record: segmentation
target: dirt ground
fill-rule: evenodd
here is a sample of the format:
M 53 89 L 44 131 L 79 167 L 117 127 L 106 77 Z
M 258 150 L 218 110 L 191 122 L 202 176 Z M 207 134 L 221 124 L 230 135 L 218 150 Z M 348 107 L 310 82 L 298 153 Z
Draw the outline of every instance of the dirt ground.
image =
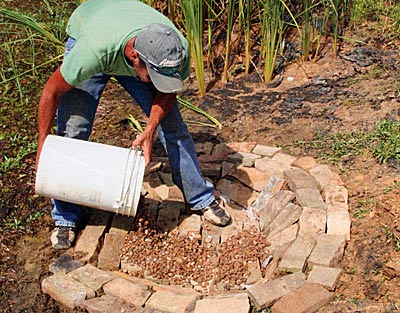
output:
M 218 83 L 202 98 L 197 96 L 191 83 L 184 95 L 188 96 L 203 109 L 221 121 L 224 126 L 220 129 L 190 126 L 195 142 L 211 142 L 255 141 L 260 144 L 281 146 L 285 152 L 294 155 L 311 155 L 322 163 L 329 162 L 323 157 L 325 152 L 323 148 L 310 149 L 308 145 L 301 144 L 315 139 L 318 134 L 325 135 L 372 129 L 375 123 L 385 118 L 400 120 L 399 51 L 376 46 L 371 39 L 369 52 L 352 60 L 332 56 L 328 48 L 317 63 L 292 63 L 286 68 L 283 82 L 276 88 L 266 88 L 256 73 L 240 77 L 225 85 Z M 370 154 L 344 156 L 330 165 L 340 174 L 349 192 L 349 205 L 352 216 L 351 240 L 347 245 L 344 257 L 340 264 L 344 272 L 339 281 L 334 302 L 323 308 L 318 312 L 398 312 L 400 305 L 400 273 L 390 268 L 390 263 L 400 259 L 400 205 L 400 187 L 397 183 L 399 172 L 399 163 L 379 164 Z M 2 263 L 0 275 L 0 312 L 68 312 L 40 291 L 40 281 L 49 274 L 48 265 L 64 252 L 51 251 L 49 239 L 52 227 L 48 199 L 35 198 L 43 217 L 31 224 L 32 233 L 15 229 L 9 229 L 0 234 L 0 250 Z M 134 135 L 126 119 L 128 113 L 143 118 L 126 93 L 112 82 L 106 90 L 98 111 L 92 139 L 100 142 L 124 146 L 128 146 Z M 34 186 L 33 155 L 25 161 L 30 169 L 30 180 L 22 186 L 32 195 Z M 353 56 L 356 46 L 350 45 L 341 52 L 347 56 Z M 198 115 L 184 111 L 184 119 L 199 120 Z M 154 149 L 154 156 L 163 153 L 157 140 Z M 372 61 L 368 66 L 361 62 L 356 62 L 361 58 Z

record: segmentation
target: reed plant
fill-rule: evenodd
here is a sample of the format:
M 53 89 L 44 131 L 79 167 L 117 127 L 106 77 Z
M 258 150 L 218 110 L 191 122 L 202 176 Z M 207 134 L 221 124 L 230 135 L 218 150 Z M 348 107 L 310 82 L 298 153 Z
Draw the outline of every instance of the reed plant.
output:
M 221 79 L 224 84 L 228 81 L 228 72 L 230 63 L 231 45 L 231 39 L 234 22 L 235 12 L 235 0 L 228 0 L 227 5 L 228 6 L 226 11 L 227 15 L 226 37 L 225 44 L 225 55 L 224 66 L 222 75 Z
M 201 0 L 181 0 L 181 7 L 183 12 L 184 18 L 183 22 L 185 29 L 190 48 L 190 53 L 193 60 L 194 58 L 195 71 L 198 84 L 198 88 L 201 95 L 205 95 L 204 69 L 203 50 L 203 1 Z

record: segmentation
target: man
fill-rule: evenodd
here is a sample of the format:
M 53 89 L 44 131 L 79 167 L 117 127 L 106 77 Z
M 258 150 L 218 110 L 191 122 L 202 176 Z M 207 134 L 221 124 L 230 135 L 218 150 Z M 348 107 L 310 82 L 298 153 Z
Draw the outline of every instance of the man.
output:
M 91 132 L 94 118 L 100 97 L 109 78 L 113 76 L 142 108 L 148 117 L 147 127 L 132 143 L 133 147 L 141 146 L 147 166 L 150 162 L 153 141 L 156 129 L 160 139 L 168 154 L 174 183 L 180 188 L 190 209 L 215 225 L 224 226 L 230 223 L 231 218 L 214 196 L 214 187 L 202 177 L 192 139 L 183 121 L 177 106 L 176 93 L 183 89 L 183 81 L 189 74 L 190 67 L 187 41 L 168 18 L 140 1 L 132 0 L 88 0 L 78 7 L 71 16 L 67 26 L 68 37 L 63 63 L 51 76 L 45 85 L 40 100 L 38 110 L 38 140 L 37 165 L 44 140 L 50 131 L 53 120 L 57 112 L 57 135 L 87 140 Z M 74 230 L 82 210 L 79 205 L 53 200 L 52 218 L 55 222 L 56 227 L 51 236 L 52 246 L 57 249 L 69 248 L 74 240 Z

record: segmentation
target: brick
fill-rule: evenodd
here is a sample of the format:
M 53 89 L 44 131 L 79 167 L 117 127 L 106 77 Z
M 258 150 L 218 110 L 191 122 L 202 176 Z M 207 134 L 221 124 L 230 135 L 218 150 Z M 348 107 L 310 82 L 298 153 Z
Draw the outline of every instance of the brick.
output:
M 289 203 L 295 198 L 295 194 L 291 191 L 287 190 L 280 190 L 272 196 L 264 208 L 259 211 L 260 221 L 261 227 L 265 227 L 269 226 L 271 222 L 275 219 L 279 212 Z
M 249 207 L 253 201 L 257 198 L 258 193 L 250 188 L 245 186 L 239 182 L 233 182 L 227 179 L 223 178 L 217 184 L 216 189 L 223 195 L 227 196 L 234 201 L 245 207 Z
M 114 278 L 111 274 L 101 270 L 87 263 L 86 265 L 75 270 L 69 273 L 68 275 L 84 284 L 94 290 L 98 294 L 102 292 L 103 285 L 110 281 Z
M 283 172 L 283 176 L 286 181 L 287 181 L 289 186 L 291 190 L 294 190 L 302 188 L 313 188 L 318 186 L 316 180 L 309 174 L 305 171 L 301 169 L 297 168 L 293 168 L 293 169 L 286 170 Z
M 260 155 L 246 152 L 236 152 L 236 153 L 228 155 L 228 157 L 227 159 L 229 162 L 242 164 L 242 165 L 246 167 L 250 167 L 254 166 L 255 160 L 261 158 L 261 156 Z
M 331 291 L 335 289 L 337 282 L 342 272 L 342 270 L 338 268 L 327 267 L 323 266 L 314 265 L 307 279 L 308 282 L 315 283 L 319 284 Z
M 254 203 L 250 207 L 253 211 L 258 212 L 264 208 L 265 208 L 271 198 L 280 190 L 285 186 L 285 181 L 276 176 L 271 176 L 265 186 L 262 190 L 258 195 Z
M 262 145 L 257 144 L 251 152 L 263 156 L 272 158 L 275 154 L 281 151 L 281 148 Z
M 298 221 L 302 213 L 303 208 L 299 206 L 290 202 L 283 209 L 279 211 L 278 215 L 275 218 L 270 224 L 269 227 L 271 236 L 272 236 L 289 227 Z
M 146 301 L 149 297 L 151 293 L 144 287 L 122 278 L 116 278 L 109 282 L 102 287 L 106 295 L 108 295 L 120 298 L 134 306 L 139 306 L 137 307 L 143 306 Z
M 326 209 L 326 206 L 320 193 L 318 189 L 316 188 L 303 188 L 299 189 L 296 189 L 295 194 L 296 192 L 296 199 L 301 206 L 304 207 Z
M 329 212 L 342 211 L 348 211 L 348 192 L 346 188 L 343 186 L 329 185 L 324 188 L 325 205 L 326 204 L 328 213 Z
M 254 167 L 259 170 L 264 172 L 271 176 L 274 175 L 274 176 L 278 176 L 279 178 L 283 178 L 283 172 L 286 170 L 290 169 L 290 166 L 287 165 L 267 157 L 266 157 L 259 159 L 255 160 L 255 162 Z
M 64 254 L 61 256 L 54 262 L 49 265 L 49 269 L 53 274 L 58 273 L 63 273 L 65 274 L 79 267 L 83 266 L 83 263 L 80 262 L 75 260 L 68 254 Z
M 304 270 L 307 264 L 307 259 L 309 256 L 315 245 L 315 239 L 310 237 L 299 234 L 295 241 L 291 245 L 287 250 L 284 255 L 278 267 L 280 271 L 289 272 L 300 272 Z
M 292 164 L 292 166 L 300 168 L 306 171 L 308 171 L 318 165 L 318 163 L 313 157 L 307 156 L 303 156 L 305 157 L 300 157 L 295 160 Z
M 334 235 L 341 235 L 345 236 L 346 240 L 349 241 L 350 239 L 351 222 L 351 218 L 349 212 L 345 211 L 339 211 L 335 212 L 328 212 L 327 215 L 327 234 Z
M 251 152 L 254 148 L 256 144 L 255 142 L 232 142 L 228 143 L 222 143 L 215 145 L 214 150 L 213 148 L 212 154 L 217 154 L 227 152 L 231 154 L 235 152 Z
M 308 172 L 315 178 L 319 185 L 321 190 L 323 190 L 326 186 L 331 185 L 340 185 L 340 186 L 344 185 L 344 184 L 340 177 L 337 173 L 333 172 L 328 165 L 319 165 L 309 170 L 311 171 Z
M 195 309 L 193 313 L 218 313 L 222 312 L 237 313 L 248 313 L 250 310 L 250 304 L 248 299 L 246 295 L 240 294 L 234 294 L 229 296 L 219 297 L 207 297 L 201 300 L 197 300 Z
M 245 185 L 250 187 L 259 192 L 263 190 L 269 180 L 270 180 L 271 176 L 263 172 L 251 167 L 247 167 L 242 165 L 232 168 L 228 175 L 234 177 Z
M 265 308 L 269 307 L 271 305 L 283 296 L 295 291 L 306 283 L 306 278 L 304 274 L 299 272 L 288 275 L 286 275 L 277 279 L 273 280 L 263 283 L 253 285 L 248 287 L 247 291 L 251 300 L 259 310 Z
M 101 269 L 113 271 L 114 270 L 118 270 L 120 265 L 120 254 L 124 245 L 126 235 L 122 233 L 117 232 L 113 233 L 106 233 L 103 247 L 98 257 L 98 267 Z
M 103 295 L 99 297 L 83 301 L 79 305 L 79 307 L 85 310 L 90 313 L 115 313 L 122 312 L 139 313 L 143 312 L 143 308 L 136 307 L 126 302 L 119 298 L 107 295 Z
M 326 232 L 327 215 L 325 210 L 317 208 L 312 208 L 304 207 L 302 213 L 300 217 L 299 224 L 300 226 L 299 233 L 311 236 L 317 237 L 317 236 Z
M 201 238 L 201 218 L 199 215 L 193 214 L 189 216 L 182 215 L 180 218 L 180 222 L 178 228 L 179 235 L 183 237 L 188 237 L 192 239 L 195 239 L 200 240 Z
M 308 283 L 301 287 L 296 291 L 292 294 L 289 294 L 283 297 L 276 303 L 272 307 L 272 313 L 310 313 L 315 312 L 319 309 L 332 301 L 334 297 L 334 293 L 329 292 L 320 285 Z
M 271 244 L 271 246 L 269 247 L 272 252 L 279 249 L 280 248 L 293 242 L 297 237 L 298 229 L 299 227 L 297 223 L 296 223 L 276 234 L 274 236 L 268 235 L 267 239 Z
M 318 237 L 316 245 L 309 258 L 308 263 L 308 267 L 311 268 L 315 265 L 319 265 L 329 267 L 335 267 L 343 256 L 346 241 L 344 236 L 338 236 L 325 234 Z
M 157 225 L 158 229 L 163 232 L 170 231 L 174 230 L 178 225 L 180 213 L 180 207 L 176 206 L 174 202 L 168 202 L 168 204 L 164 201 L 158 212 Z
M 147 308 L 159 310 L 166 312 L 175 313 L 184 313 L 192 311 L 194 309 L 196 301 L 200 296 L 193 294 L 182 294 L 164 290 L 160 290 L 151 295 L 151 296 L 146 303 L 145 307 Z
M 292 164 L 297 158 L 297 157 L 287 154 L 280 152 L 276 154 L 272 157 L 272 161 L 273 160 L 277 161 L 287 166 L 288 167 L 290 167 Z
M 43 280 L 41 285 L 43 293 L 48 294 L 56 301 L 68 308 L 72 310 L 75 309 L 80 302 L 86 299 L 94 298 L 96 294 L 94 290 L 66 274 L 60 273 L 55 274 L 55 275 L 48 277 Z

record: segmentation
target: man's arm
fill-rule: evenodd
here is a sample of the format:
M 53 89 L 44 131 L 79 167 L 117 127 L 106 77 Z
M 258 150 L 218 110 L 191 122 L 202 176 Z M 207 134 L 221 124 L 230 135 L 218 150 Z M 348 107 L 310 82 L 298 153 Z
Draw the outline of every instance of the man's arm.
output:
M 46 137 L 50 132 L 53 120 L 55 116 L 59 103 L 61 96 L 66 92 L 74 88 L 66 82 L 62 76 L 59 67 L 51 76 L 45 85 L 40 98 L 38 109 L 38 145 L 36 159 L 36 168 L 38 165 L 40 155 L 44 141 Z
M 159 124 L 172 108 L 176 101 L 176 93 L 171 93 L 169 94 L 158 92 L 156 96 L 152 105 L 151 112 L 145 129 L 131 145 L 135 148 L 140 145 L 143 150 L 145 159 L 146 166 L 151 162 L 151 156 L 152 146 L 156 129 Z

